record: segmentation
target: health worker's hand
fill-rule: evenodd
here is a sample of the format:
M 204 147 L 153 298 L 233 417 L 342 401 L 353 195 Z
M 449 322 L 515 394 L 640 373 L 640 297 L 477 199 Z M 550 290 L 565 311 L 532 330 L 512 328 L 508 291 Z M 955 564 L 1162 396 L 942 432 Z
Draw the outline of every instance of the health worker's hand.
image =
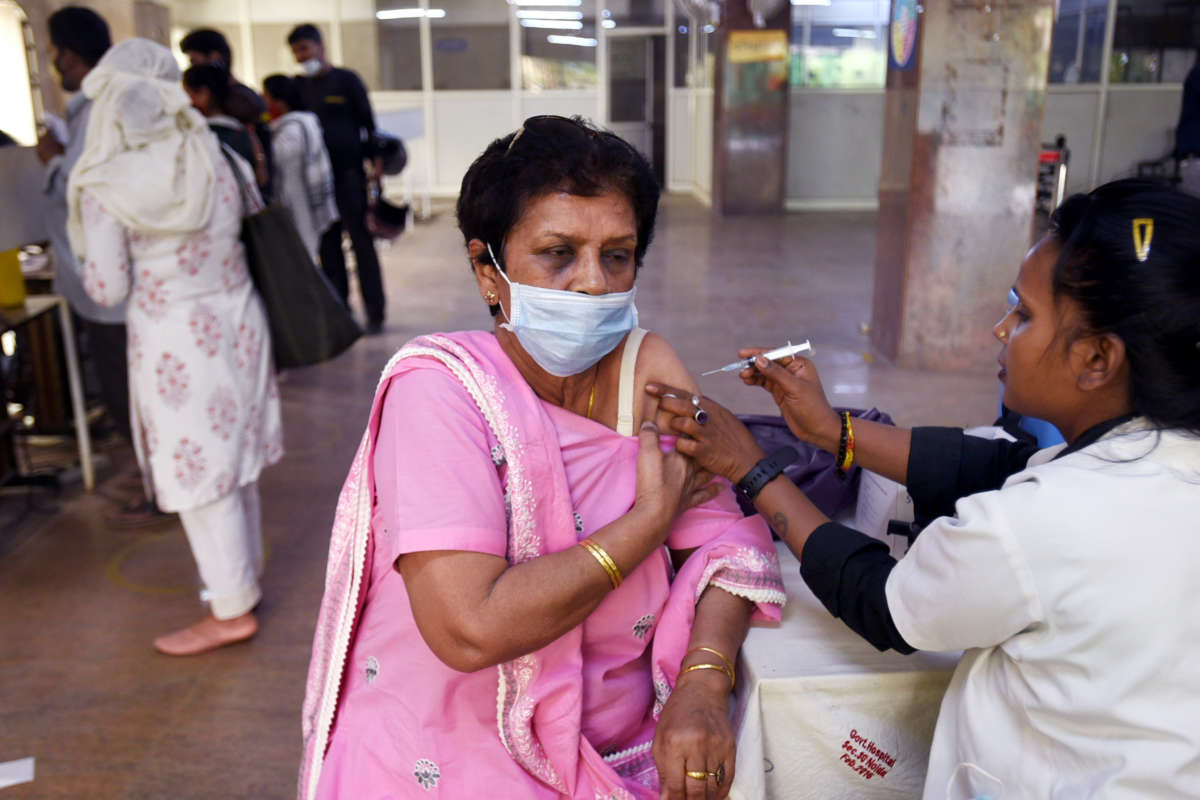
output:
M 730 686 L 728 677 L 720 670 L 698 670 L 681 675 L 659 718 L 651 750 L 658 770 L 663 800 L 721 800 L 727 797 L 733 780 L 736 758 L 736 743 L 729 719 Z M 697 773 L 706 773 L 705 779 L 700 779 Z
M 816 367 L 811 360 L 803 357 L 788 357 L 783 365 L 760 357 L 765 350 L 761 348 L 742 348 L 738 354 L 740 358 L 755 357 L 754 365 L 740 372 L 740 377 L 746 385 L 763 387 L 771 394 L 791 432 L 800 439 L 829 451 L 836 452 L 840 435 L 841 420 L 826 398 Z
M 709 397 L 698 397 L 699 407 L 705 414 L 698 414 L 690 392 L 678 388 L 651 383 L 646 386 L 647 393 L 659 399 L 659 411 L 672 415 L 668 424 L 671 430 L 682 435 L 676 442 L 676 450 L 692 458 L 704 469 L 737 484 L 765 454 L 744 424 L 727 409 Z
M 651 420 L 643 422 L 639 434 L 639 451 L 637 465 L 635 509 L 649 513 L 654 521 L 663 541 L 677 517 L 688 509 L 712 500 L 721 488 L 714 482 L 712 473 L 698 467 L 694 460 L 675 450 L 662 453 L 657 426 Z

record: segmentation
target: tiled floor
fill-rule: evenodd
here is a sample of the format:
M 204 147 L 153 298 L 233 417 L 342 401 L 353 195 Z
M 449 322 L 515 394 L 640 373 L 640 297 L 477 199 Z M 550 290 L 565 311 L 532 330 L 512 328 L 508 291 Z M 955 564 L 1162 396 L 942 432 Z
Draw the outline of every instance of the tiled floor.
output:
M 0 761 L 35 756 L 36 782 L 0 791 L 1 798 L 282 798 L 293 796 L 300 740 L 299 713 L 336 494 L 362 431 L 377 375 L 392 351 L 417 332 L 487 326 L 491 322 L 475 290 L 450 213 L 414 228 L 383 254 L 390 297 L 389 326 L 385 335 L 362 342 L 334 363 L 289 374 L 282 388 L 288 451 L 284 462 L 264 474 L 261 483 L 268 554 L 258 638 L 247 644 L 193 659 L 174 660 L 152 652 L 152 636 L 199 618 L 193 563 L 177 521 L 139 532 L 109 531 L 100 519 L 111 503 L 98 494 L 67 496 L 55 517 L 31 515 L 15 546 L 0 549 Z M 865 355 L 874 245 L 872 215 L 794 215 L 774 218 L 718 220 L 689 199 L 667 199 L 657 237 L 638 285 L 642 325 L 666 335 L 696 372 L 730 361 L 737 346 L 810 338 L 826 385 L 839 405 L 877 405 L 903 423 L 983 424 L 993 417 L 998 388 L 987 364 L 971 376 L 916 373 L 873 362 Z M 728 374 L 703 379 L 704 392 L 742 412 L 768 412 L 773 408 L 764 392 L 747 389 Z

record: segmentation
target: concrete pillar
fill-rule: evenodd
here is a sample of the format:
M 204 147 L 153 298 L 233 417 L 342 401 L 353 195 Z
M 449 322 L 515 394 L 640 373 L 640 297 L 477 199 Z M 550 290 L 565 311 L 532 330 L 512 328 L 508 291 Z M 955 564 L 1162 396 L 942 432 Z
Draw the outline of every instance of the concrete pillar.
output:
M 722 214 L 779 213 L 784 209 L 788 121 L 788 32 L 790 28 L 790 4 L 776 0 L 730 0 L 724 6 L 725 18 L 721 21 L 714 82 L 713 207 Z
M 924 0 L 893 0 L 889 55 L 871 339 L 879 353 L 905 367 L 946 370 L 967 370 L 991 365 L 997 348 L 989 329 L 1003 312 L 1005 297 L 1032 238 L 1037 165 L 1045 100 L 1054 0 Z

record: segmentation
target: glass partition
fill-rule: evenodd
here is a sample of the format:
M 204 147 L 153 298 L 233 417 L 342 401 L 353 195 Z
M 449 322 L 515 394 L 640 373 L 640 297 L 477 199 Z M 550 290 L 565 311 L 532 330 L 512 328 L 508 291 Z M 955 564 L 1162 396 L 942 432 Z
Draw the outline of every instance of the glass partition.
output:
M 826 5 L 805 4 L 792 7 L 791 63 L 790 78 L 793 86 L 838 89 L 882 88 L 885 84 L 887 63 L 886 31 L 889 19 L 889 4 L 884 0 L 832 0 Z
M 515 12 L 521 29 L 521 60 L 522 88 L 527 91 L 566 90 L 595 90 L 597 86 L 596 51 L 598 43 L 594 0 L 561 0 L 552 7 L 541 8 L 521 3 Z

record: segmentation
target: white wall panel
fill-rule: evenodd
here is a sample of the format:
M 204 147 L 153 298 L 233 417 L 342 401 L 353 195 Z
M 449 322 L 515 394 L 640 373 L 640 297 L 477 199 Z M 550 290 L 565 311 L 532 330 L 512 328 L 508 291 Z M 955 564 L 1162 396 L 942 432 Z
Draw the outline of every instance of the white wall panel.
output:
M 884 91 L 792 90 L 789 100 L 789 132 L 786 198 L 790 205 L 818 206 L 824 203 L 834 206 L 860 205 L 869 207 L 877 201 L 882 156 Z
M 696 115 L 695 128 L 696 132 L 694 160 L 696 175 L 696 184 L 699 195 L 706 203 L 711 204 L 712 184 L 713 138 L 714 100 L 713 89 L 696 89 Z
M 668 134 L 669 138 L 667 146 L 668 164 L 667 181 L 669 191 L 689 191 L 695 182 L 695 132 L 694 105 L 690 103 L 691 89 L 671 89 L 668 93 Z
M 435 194 L 457 195 L 464 174 L 469 166 L 491 141 L 511 131 L 511 102 L 509 91 L 454 92 L 435 92 L 433 99 L 433 133 L 435 140 L 435 154 L 433 188 Z
M 1178 120 L 1182 97 L 1181 85 L 1147 88 L 1139 86 L 1131 88 L 1112 86 L 1109 92 L 1098 182 L 1102 183 L 1113 179 L 1135 175 L 1137 161 L 1156 159 L 1173 152 L 1174 146 L 1174 133 Z
M 594 122 L 597 118 L 598 100 L 597 91 L 569 90 L 530 92 L 521 93 L 521 120 L 517 120 L 513 128 L 522 120 L 531 116 L 546 114 L 569 116 L 579 115 Z

